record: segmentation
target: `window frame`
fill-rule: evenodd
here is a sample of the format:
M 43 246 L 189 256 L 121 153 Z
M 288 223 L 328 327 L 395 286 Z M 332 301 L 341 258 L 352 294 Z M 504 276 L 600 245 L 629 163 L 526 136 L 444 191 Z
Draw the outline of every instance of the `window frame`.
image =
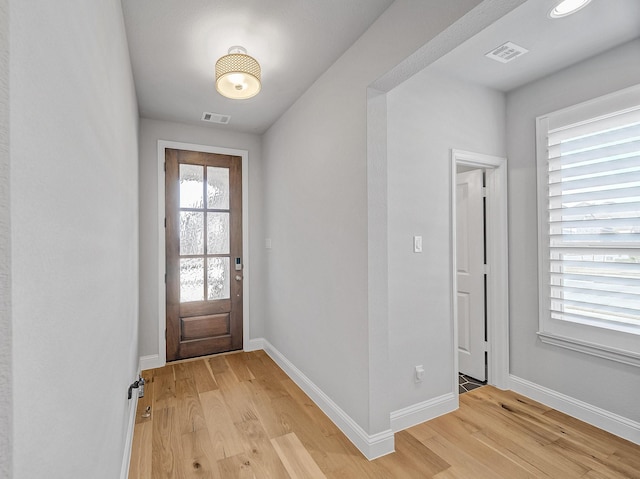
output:
M 536 122 L 537 211 L 538 217 L 538 275 L 539 327 L 538 336 L 543 343 L 549 344 L 638 367 L 640 367 L 640 325 L 623 325 L 605 321 L 600 324 L 575 322 L 551 318 L 550 310 L 550 277 L 549 273 L 550 255 L 548 220 L 548 201 L 549 197 L 547 144 L 549 130 L 565 125 L 571 125 L 616 112 L 627 110 L 632 106 L 640 105 L 640 84 L 619 91 L 537 117 Z

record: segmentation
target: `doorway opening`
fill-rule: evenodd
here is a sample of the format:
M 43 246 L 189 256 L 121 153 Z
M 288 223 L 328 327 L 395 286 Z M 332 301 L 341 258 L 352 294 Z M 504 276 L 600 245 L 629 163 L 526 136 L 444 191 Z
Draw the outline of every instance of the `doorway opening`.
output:
M 509 389 L 508 312 L 507 179 L 506 170 L 506 159 L 462 150 L 452 150 L 451 161 L 451 209 L 452 291 L 454 371 L 455 389 L 460 390 L 460 373 L 503 389 Z
M 158 162 L 158 279 L 157 287 L 158 293 L 158 356 L 149 358 L 143 365 L 143 369 L 162 367 L 166 364 L 166 303 L 165 276 L 166 270 L 166 249 L 164 221 L 165 215 L 165 175 L 164 166 L 166 149 L 186 150 L 225 155 L 241 156 L 242 169 L 246 174 L 242 175 L 242 255 L 244 259 L 242 289 L 242 307 L 243 311 L 242 324 L 243 350 L 252 347 L 250 339 L 250 287 L 249 224 L 249 189 L 248 178 L 249 165 L 248 150 L 243 150 L 164 140 L 158 140 L 157 148 Z

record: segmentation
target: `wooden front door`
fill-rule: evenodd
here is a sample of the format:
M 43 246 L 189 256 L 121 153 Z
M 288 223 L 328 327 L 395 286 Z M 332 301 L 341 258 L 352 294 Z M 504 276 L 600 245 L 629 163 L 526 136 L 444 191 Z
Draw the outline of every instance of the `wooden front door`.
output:
M 242 279 L 242 203 L 241 157 L 171 149 L 165 149 L 166 213 L 166 308 L 167 361 L 242 349 Z

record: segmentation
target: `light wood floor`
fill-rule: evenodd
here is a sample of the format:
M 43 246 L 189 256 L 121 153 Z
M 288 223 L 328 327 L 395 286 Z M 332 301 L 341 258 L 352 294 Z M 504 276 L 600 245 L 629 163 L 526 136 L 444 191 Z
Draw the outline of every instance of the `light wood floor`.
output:
M 460 410 L 395 434 L 396 453 L 368 462 L 337 428 L 263 351 L 220 356 L 175 364 L 142 373 L 147 381 L 145 397 L 139 401 L 129 478 L 133 479 L 162 478 L 271 478 L 275 479 L 298 478 L 408 478 L 463 479 L 574 478 L 596 479 L 609 478 L 640 478 L 640 447 L 516 394 L 487 386 L 460 395 Z M 151 406 L 151 416 L 147 419 L 140 416 L 147 406 Z

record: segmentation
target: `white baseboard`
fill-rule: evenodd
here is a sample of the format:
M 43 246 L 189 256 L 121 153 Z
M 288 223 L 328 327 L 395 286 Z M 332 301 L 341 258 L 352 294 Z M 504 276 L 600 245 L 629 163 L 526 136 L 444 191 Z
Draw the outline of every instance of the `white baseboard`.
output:
M 165 366 L 165 362 L 161 360 L 158 354 L 153 355 L 140 356 L 140 369 L 145 370 L 159 368 Z
M 372 435 L 367 433 L 344 411 L 334 402 L 317 386 L 265 339 L 252 341 L 261 341 L 264 350 L 285 372 L 315 403 L 336 425 L 361 452 L 367 459 L 372 460 L 387 454 L 394 452 L 394 435 L 391 429 Z
M 458 409 L 458 394 L 448 393 L 441 396 L 394 411 L 390 412 L 391 426 L 391 430 L 395 433 L 416 425 L 430 420 Z
M 592 405 L 518 377 L 510 375 L 511 389 L 516 392 L 555 409 L 618 436 L 640 445 L 640 423 Z
M 257 339 L 252 339 L 247 342 L 247 341 L 244 342 L 243 349 L 246 352 L 254 351 L 259 350 L 263 350 L 264 348 L 264 340 L 261 338 Z
M 129 470 L 132 450 L 133 437 L 134 433 L 135 421 L 137 410 L 138 400 L 137 389 L 132 390 L 132 397 L 129 401 L 129 413 L 126 438 L 120 478 L 123 479 L 128 479 Z M 140 373 L 138 370 L 138 377 Z

